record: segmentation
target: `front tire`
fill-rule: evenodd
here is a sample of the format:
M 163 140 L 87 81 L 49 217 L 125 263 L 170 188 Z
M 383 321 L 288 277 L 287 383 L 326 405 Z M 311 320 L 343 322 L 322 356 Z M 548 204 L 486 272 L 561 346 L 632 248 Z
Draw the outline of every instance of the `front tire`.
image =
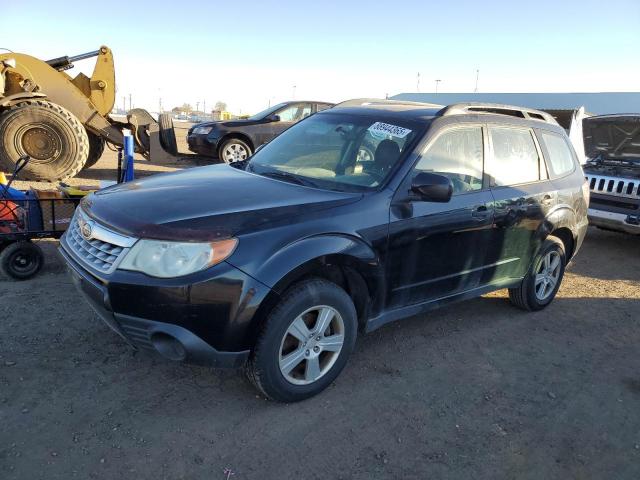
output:
M 509 289 L 509 298 L 512 304 L 524 310 L 531 311 L 541 310 L 551 303 L 555 297 L 562 281 L 566 264 L 566 255 L 563 242 L 555 237 L 550 236 L 545 241 L 522 282 L 518 287 Z
M 245 160 L 252 155 L 252 148 L 244 141 L 237 138 L 232 138 L 225 141 L 219 151 L 219 158 L 228 164 Z
M 345 291 L 333 283 L 319 279 L 311 279 L 295 285 L 287 291 L 280 302 L 269 314 L 247 366 L 247 374 L 252 383 L 268 398 L 284 402 L 300 401 L 320 393 L 335 380 L 345 365 L 354 347 L 357 335 L 357 315 L 352 301 Z
M 30 100 L 19 104 L 0 115 L 0 170 L 13 171 L 17 159 L 27 154 L 32 158 L 21 174 L 23 180 L 48 181 L 64 180 L 74 176 L 85 166 L 89 153 L 89 141 L 86 130 L 78 118 L 66 109 L 56 104 L 40 100 Z

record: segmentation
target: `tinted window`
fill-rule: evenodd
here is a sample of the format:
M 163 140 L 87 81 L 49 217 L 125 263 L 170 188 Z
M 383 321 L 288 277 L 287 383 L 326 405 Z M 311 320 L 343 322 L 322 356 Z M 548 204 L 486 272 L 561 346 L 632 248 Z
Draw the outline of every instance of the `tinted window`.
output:
M 487 173 L 493 178 L 493 184 L 497 186 L 514 185 L 536 181 L 540 179 L 540 164 L 537 149 L 530 130 L 496 127 L 489 127 L 492 142 L 493 154 L 487 165 Z
M 287 122 L 296 122 L 301 120 L 311 114 L 311 104 L 296 104 L 298 105 L 293 105 L 276 113 L 280 117 L 280 121 Z
M 543 141 L 546 146 L 549 158 L 548 159 L 548 163 L 552 173 L 556 176 L 561 176 L 574 170 L 574 162 L 572 154 L 568 145 L 565 139 L 558 135 L 546 132 L 542 132 L 542 137 Z
M 483 140 L 481 127 L 475 126 L 454 129 L 447 131 L 439 136 L 422 157 L 416 166 L 416 172 L 429 172 L 441 174 L 451 179 L 454 187 L 454 194 L 482 189 L 483 167 Z

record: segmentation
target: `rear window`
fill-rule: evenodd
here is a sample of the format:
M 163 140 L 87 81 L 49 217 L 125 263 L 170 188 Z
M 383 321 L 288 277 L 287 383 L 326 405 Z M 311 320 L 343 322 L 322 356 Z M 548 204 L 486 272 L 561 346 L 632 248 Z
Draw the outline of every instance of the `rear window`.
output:
M 487 173 L 491 176 L 493 186 L 507 186 L 533 182 L 540 180 L 540 165 L 538 152 L 532 136 L 532 132 L 528 129 L 523 129 L 496 127 L 489 127 L 493 153 L 488 161 Z
M 574 170 L 574 161 L 570 148 L 565 139 L 558 135 L 546 132 L 542 132 L 541 136 L 548 152 L 548 165 L 553 175 L 557 177 L 570 173 Z

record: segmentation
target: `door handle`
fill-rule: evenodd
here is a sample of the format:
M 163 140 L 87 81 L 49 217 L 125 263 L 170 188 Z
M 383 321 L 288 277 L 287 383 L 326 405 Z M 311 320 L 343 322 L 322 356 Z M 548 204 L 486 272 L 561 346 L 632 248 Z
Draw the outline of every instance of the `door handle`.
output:
M 483 220 L 489 217 L 490 215 L 490 211 L 485 205 L 482 205 L 475 207 L 472 212 L 472 217 L 478 220 Z

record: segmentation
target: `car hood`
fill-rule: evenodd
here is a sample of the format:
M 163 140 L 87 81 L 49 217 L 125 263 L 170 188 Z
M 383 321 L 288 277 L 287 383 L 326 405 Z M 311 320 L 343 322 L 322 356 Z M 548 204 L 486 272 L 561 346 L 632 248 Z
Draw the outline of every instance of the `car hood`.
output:
M 583 131 L 585 150 L 585 155 L 592 160 L 600 156 L 603 160 L 615 160 L 640 164 L 640 115 L 634 114 L 626 114 L 624 115 L 609 115 L 589 117 L 583 120 Z
M 110 187 L 88 196 L 81 203 L 83 210 L 98 222 L 129 236 L 169 240 L 210 241 L 239 235 L 243 233 L 293 223 L 314 212 L 357 201 L 363 195 L 311 188 L 249 173 L 227 165 L 215 165 L 159 175 Z

